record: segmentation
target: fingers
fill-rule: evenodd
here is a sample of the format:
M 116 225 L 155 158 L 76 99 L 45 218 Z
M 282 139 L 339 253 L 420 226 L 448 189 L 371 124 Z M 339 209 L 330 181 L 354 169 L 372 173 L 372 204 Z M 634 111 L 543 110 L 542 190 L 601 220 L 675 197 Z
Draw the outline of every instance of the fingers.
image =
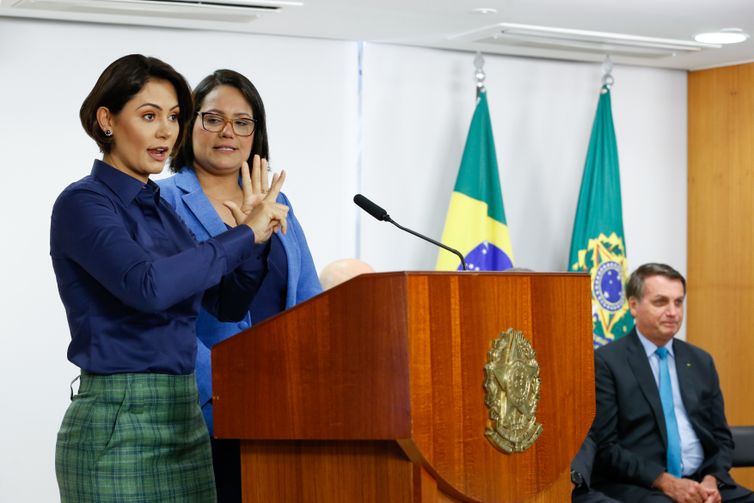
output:
M 278 203 L 274 203 L 273 218 L 271 221 L 273 226 L 273 231 L 276 232 L 280 231 L 286 235 L 288 226 L 287 219 L 287 215 L 289 211 L 289 207 L 283 204 Z
M 237 225 L 244 221 L 246 218 L 246 214 L 239 208 L 235 202 L 231 201 L 225 201 L 223 204 L 230 210 L 233 217 Z
M 287 218 L 283 218 L 282 220 L 278 220 L 279 224 L 275 229 L 277 231 L 281 231 L 284 235 L 285 233 L 286 235 L 288 226 L 287 222 Z
M 666 495 L 670 496 L 673 501 L 677 501 L 680 503 L 706 503 L 708 496 L 705 489 L 701 484 L 688 479 L 684 479 L 672 478 L 672 484 L 665 489 L 661 489 Z
M 287 230 L 287 216 L 289 208 L 285 205 L 265 200 L 261 204 L 257 205 L 245 219 L 243 223 L 249 226 L 254 232 L 256 243 L 266 242 L 274 231 L 279 229 L 285 233 Z
M 279 230 L 286 235 L 288 226 L 287 221 L 287 216 L 289 211 L 289 207 L 285 205 L 279 203 L 275 203 L 275 210 L 274 212 L 277 223 L 275 226 L 275 231 Z
M 701 482 L 701 486 L 704 491 L 704 497 L 705 495 L 704 503 L 721 503 L 721 496 L 717 484 L 717 480 L 714 476 L 710 475 L 706 475 Z
M 260 168 L 261 176 L 261 189 L 263 193 L 268 191 L 269 185 L 268 179 L 269 169 L 268 161 L 265 159 L 261 159 L 261 164 Z
M 250 173 L 248 162 L 244 161 L 241 168 L 242 187 L 243 201 L 243 208 L 248 212 L 253 204 L 254 200 L 253 201 L 254 194 L 253 190 L 252 177 Z
M 254 155 L 252 160 L 251 181 L 251 187 L 253 194 L 260 194 L 267 188 L 262 185 L 261 176 L 261 160 L 259 155 Z
M 274 174 L 271 187 L 265 198 L 267 200 L 275 201 L 281 190 L 286 177 L 286 173 L 283 169 L 280 174 Z
M 708 498 L 708 494 L 707 489 L 700 484 L 696 482 L 693 488 L 693 495 L 694 501 L 698 501 L 704 503 Z
M 258 155 L 254 155 L 252 159 L 252 166 L 249 170 L 248 162 L 244 162 L 241 169 L 241 180 L 243 196 L 243 203 L 241 207 L 242 211 L 248 214 L 252 208 L 264 200 L 269 190 L 269 174 L 268 170 L 269 166 L 267 160 L 262 158 Z M 273 183 L 277 178 L 273 176 Z M 276 192 L 273 197 L 278 197 Z
M 721 496 L 716 486 L 713 488 L 709 487 L 705 487 L 705 496 L 704 503 L 721 503 Z
M 707 498 L 707 492 L 705 488 L 699 483 L 689 481 L 690 495 L 693 501 L 704 502 Z

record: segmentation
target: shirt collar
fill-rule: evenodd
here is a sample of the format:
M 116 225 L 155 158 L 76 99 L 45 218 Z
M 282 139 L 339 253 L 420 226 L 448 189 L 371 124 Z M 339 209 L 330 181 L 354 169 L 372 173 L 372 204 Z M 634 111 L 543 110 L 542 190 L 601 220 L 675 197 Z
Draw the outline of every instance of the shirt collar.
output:
M 656 345 L 644 336 L 641 333 L 637 326 L 636 332 L 645 352 L 648 357 L 652 356 L 658 348 Z M 674 357 L 673 344 L 673 338 L 664 345 L 670 355 Z
M 151 180 L 148 180 L 146 184 L 98 159 L 94 159 L 91 175 L 106 185 L 121 201 L 125 205 L 129 205 L 144 188 L 149 188 L 154 194 L 155 199 L 159 200 L 159 186 Z

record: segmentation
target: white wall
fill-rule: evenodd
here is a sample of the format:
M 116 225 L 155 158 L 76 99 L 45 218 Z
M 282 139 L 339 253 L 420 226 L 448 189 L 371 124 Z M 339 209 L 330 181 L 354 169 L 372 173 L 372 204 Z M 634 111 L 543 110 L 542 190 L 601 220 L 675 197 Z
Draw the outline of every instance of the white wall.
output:
M 54 471 L 54 438 L 68 400 L 68 383 L 78 372 L 64 359 L 69 337 L 49 258 L 49 218 L 52 202 L 65 185 L 87 174 L 97 149 L 78 124 L 78 107 L 105 66 L 124 53 L 139 52 L 163 58 L 183 73 L 193 85 L 214 68 L 229 67 L 249 75 L 262 93 L 268 111 L 273 167 L 290 172 L 285 190 L 305 228 L 318 269 L 337 257 L 352 256 L 360 244 L 363 257 L 379 270 L 432 269 L 437 251 L 387 224 L 359 216 L 350 198 L 359 190 L 383 205 L 398 222 L 439 238 L 474 105 L 473 54 L 367 44 L 364 53 L 363 118 L 357 114 L 357 43 L 234 34 L 0 19 L 0 94 L 3 98 L 0 126 L 0 164 L 4 177 L 0 202 L 2 277 L 0 308 L 4 346 L 0 356 L 0 432 L 0 500 L 19 502 L 57 501 Z M 488 91 L 506 209 L 517 264 L 539 270 L 564 270 L 585 153 L 598 96 L 599 65 L 487 56 Z M 657 259 L 686 270 L 686 73 L 617 66 L 613 105 L 622 172 L 624 218 L 630 266 Z M 361 238 L 357 236 L 356 220 L 361 219 Z
M 516 265 L 540 271 L 566 271 L 573 223 L 587 148 L 598 99 L 601 79 L 601 65 L 485 55 L 486 84 L 507 220 L 510 230 Z M 367 45 L 365 55 L 363 192 L 384 207 L 397 222 L 435 237 L 440 237 L 475 103 L 473 56 L 468 54 L 402 47 Z M 625 234 L 630 268 L 648 261 L 665 261 L 685 272 L 686 262 L 686 72 L 630 67 L 615 67 L 612 103 L 620 159 Z M 364 214 L 361 239 L 363 258 L 381 270 L 432 269 L 438 253 L 434 247 Z

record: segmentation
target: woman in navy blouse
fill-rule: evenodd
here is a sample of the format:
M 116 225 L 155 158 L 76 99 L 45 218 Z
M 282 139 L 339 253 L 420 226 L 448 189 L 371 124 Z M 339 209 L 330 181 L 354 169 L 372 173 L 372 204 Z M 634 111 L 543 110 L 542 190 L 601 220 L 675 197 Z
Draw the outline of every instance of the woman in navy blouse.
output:
M 173 206 L 199 240 L 211 239 L 235 224 L 231 208 L 252 207 L 264 198 L 268 185 L 267 161 L 269 154 L 265 109 L 257 89 L 246 77 L 232 70 L 217 70 L 202 80 L 194 90 L 194 115 L 182 148 L 170 165 L 177 174 L 159 182 L 163 198 Z M 198 345 L 196 370 L 201 406 L 211 434 L 213 430 L 210 350 L 213 345 L 261 321 L 319 293 L 321 289 L 312 258 L 301 227 L 292 210 L 288 214 L 288 231 L 286 235 L 274 234 L 263 253 L 267 267 L 263 281 L 247 316 L 240 323 L 225 323 L 206 310 L 200 312 L 197 328 Z M 219 503 L 241 502 L 240 448 L 238 441 L 211 439 Z M 286 196 L 281 193 L 276 197 L 279 203 L 291 206 Z M 247 176 L 249 163 L 252 165 L 251 176 Z
M 198 243 L 171 207 L 161 200 L 158 188 L 148 175 L 160 173 L 169 155 L 179 146 L 193 112 L 191 94 L 184 78 L 162 60 L 131 54 L 115 61 L 105 70 L 82 105 L 80 115 L 82 125 L 104 153 L 103 160 L 95 160 L 91 174 L 65 188 L 54 205 L 51 224 L 51 257 L 72 336 L 67 358 L 81 368 L 80 387 L 66 413 L 57 439 L 56 470 L 62 502 L 215 502 L 209 438 L 200 410 L 194 374 L 196 346 L 195 323 L 200 306 L 226 321 L 243 319 L 267 269 L 261 253 L 275 229 L 287 230 L 287 206 L 274 202 L 283 178 L 274 179 L 269 195 L 252 208 L 237 209 L 238 225 L 212 239 Z

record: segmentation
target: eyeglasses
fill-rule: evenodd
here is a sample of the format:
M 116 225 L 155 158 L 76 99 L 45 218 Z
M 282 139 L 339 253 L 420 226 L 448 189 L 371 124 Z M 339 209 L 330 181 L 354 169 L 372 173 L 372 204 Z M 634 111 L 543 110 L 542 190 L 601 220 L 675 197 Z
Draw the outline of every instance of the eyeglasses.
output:
M 237 118 L 229 119 L 222 115 L 210 112 L 196 112 L 201 118 L 202 128 L 209 132 L 218 133 L 222 131 L 227 123 L 230 123 L 233 131 L 236 135 L 245 137 L 250 136 L 254 133 L 256 120 L 252 118 Z

